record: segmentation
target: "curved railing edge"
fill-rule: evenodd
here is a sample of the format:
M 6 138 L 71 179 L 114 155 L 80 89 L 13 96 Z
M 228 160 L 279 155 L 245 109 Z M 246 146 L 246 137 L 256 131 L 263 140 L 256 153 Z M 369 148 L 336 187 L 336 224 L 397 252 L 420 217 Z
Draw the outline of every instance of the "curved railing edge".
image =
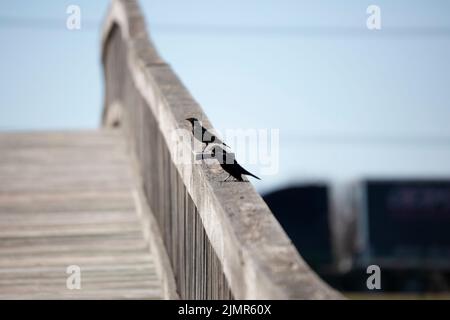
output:
M 232 184 L 224 185 L 216 178 L 217 167 L 209 168 L 204 165 L 177 165 L 177 169 L 200 214 L 204 228 L 223 267 L 224 273 L 235 298 L 242 299 L 343 299 L 343 296 L 328 286 L 306 265 L 269 209 L 250 183 Z M 178 163 L 179 150 L 172 146 L 173 130 L 184 128 L 187 116 L 195 116 L 203 120 L 206 127 L 213 128 L 203 111 L 191 96 L 171 69 L 160 57 L 151 43 L 145 27 L 145 23 L 135 0 L 113 0 L 102 34 L 102 57 L 105 53 L 105 49 L 111 31 L 116 24 L 128 46 L 128 66 L 132 74 L 134 83 L 158 120 L 159 127 L 168 145 L 172 161 Z M 111 106 L 105 104 L 103 122 L 108 122 Z M 181 142 L 184 149 L 192 152 L 190 144 Z

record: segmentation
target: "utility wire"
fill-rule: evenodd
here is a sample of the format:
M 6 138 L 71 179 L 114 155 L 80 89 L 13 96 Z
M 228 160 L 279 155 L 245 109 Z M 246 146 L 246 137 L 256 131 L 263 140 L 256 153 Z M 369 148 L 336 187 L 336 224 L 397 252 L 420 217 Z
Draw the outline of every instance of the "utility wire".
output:
M 0 28 L 7 29 L 25 29 L 48 30 L 66 30 L 66 20 L 62 19 L 46 18 L 30 18 L 14 17 L 0 16 Z M 101 25 L 100 21 L 81 19 L 81 30 L 86 30 L 91 31 L 95 30 L 98 31 Z
M 377 31 L 368 30 L 364 24 L 359 27 L 333 26 L 288 26 L 274 25 L 270 26 L 264 25 L 231 25 L 187 23 L 180 24 L 172 23 L 151 23 L 149 28 L 152 32 L 164 34 L 192 34 L 222 36 L 321 36 L 329 37 L 342 36 L 366 36 L 371 37 L 375 36 L 402 37 L 430 37 L 441 36 L 446 37 L 450 36 L 450 26 L 401 27 L 385 27 L 381 30 Z M 63 19 L 47 18 L 29 18 L 0 16 L 0 28 L 23 28 L 41 30 L 65 30 L 67 22 Z M 90 19 L 81 19 L 81 30 L 94 31 L 100 30 L 102 22 Z

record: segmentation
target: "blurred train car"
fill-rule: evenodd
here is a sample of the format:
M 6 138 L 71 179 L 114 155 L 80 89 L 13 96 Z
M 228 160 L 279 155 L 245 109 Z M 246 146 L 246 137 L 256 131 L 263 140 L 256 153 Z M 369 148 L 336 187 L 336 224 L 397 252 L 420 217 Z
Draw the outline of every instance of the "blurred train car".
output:
M 450 269 L 450 181 L 426 180 L 366 180 L 361 183 L 357 206 L 359 217 L 359 238 L 362 245 L 357 262 L 361 265 L 376 264 L 386 268 L 446 269 Z
M 352 191 L 354 202 L 354 212 L 357 222 L 356 228 L 349 226 L 345 229 L 350 233 L 347 239 L 354 239 L 352 244 L 333 244 L 340 239 L 332 236 L 333 227 L 331 216 L 331 203 L 328 186 L 324 183 L 292 186 L 277 190 L 264 195 L 264 199 L 304 259 L 323 278 L 333 286 L 342 291 L 368 291 L 366 284 L 367 274 L 366 270 L 369 265 L 378 265 L 382 272 L 382 291 L 391 292 L 450 292 L 450 180 L 419 180 L 369 179 L 360 181 Z M 353 249 L 352 266 L 344 271 L 336 267 L 339 263 L 339 256 L 335 253 L 333 248 L 346 246 Z
M 316 184 L 312 185 L 301 185 L 288 187 L 274 191 L 263 196 L 263 198 L 270 208 L 296 247 L 308 264 L 318 271 L 322 271 L 330 267 L 333 262 L 333 253 L 331 241 L 329 211 L 329 204 L 328 189 L 326 185 L 322 184 Z

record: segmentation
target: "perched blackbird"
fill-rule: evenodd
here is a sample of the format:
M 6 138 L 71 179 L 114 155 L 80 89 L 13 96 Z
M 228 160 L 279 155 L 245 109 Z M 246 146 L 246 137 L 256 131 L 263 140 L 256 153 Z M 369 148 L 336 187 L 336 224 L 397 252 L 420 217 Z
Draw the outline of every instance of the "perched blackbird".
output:
M 193 118 L 187 118 L 186 120 L 190 122 L 192 127 L 192 133 L 197 140 L 203 143 L 205 143 L 205 150 L 211 142 L 211 144 L 222 144 L 227 147 L 229 146 L 227 145 L 219 139 L 212 133 L 202 126 L 202 124 L 199 119 Z
M 251 173 L 246 170 L 241 166 L 239 164 L 234 158 L 234 156 L 230 153 L 228 153 L 219 146 L 215 146 L 212 151 L 212 158 L 216 158 L 219 162 L 221 166 L 229 175 L 225 180 L 226 182 L 230 176 L 234 177 L 238 181 L 244 181 L 241 175 L 248 175 L 253 177 L 259 180 L 261 180 L 260 178 Z

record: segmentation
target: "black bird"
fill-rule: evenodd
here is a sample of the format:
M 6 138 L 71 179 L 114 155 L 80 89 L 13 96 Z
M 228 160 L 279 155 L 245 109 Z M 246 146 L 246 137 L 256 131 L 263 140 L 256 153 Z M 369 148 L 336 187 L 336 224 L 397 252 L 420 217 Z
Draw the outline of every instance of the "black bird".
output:
M 227 145 L 219 139 L 212 133 L 202 126 L 202 123 L 196 118 L 187 118 L 186 120 L 190 122 L 192 127 L 192 133 L 197 140 L 203 143 L 205 143 L 205 150 L 211 142 L 211 144 L 222 144 L 227 147 L 229 146 Z M 200 134 L 200 130 L 198 129 L 201 129 L 201 136 L 199 136 Z
M 215 146 L 212 152 L 212 157 L 217 159 L 221 166 L 229 175 L 224 181 L 227 181 L 230 176 L 232 176 L 238 181 L 244 181 L 241 175 L 248 175 L 253 177 L 259 180 L 261 180 L 260 178 L 251 173 L 246 170 L 241 166 L 239 164 L 234 158 L 234 156 L 230 153 L 228 153 L 219 146 Z M 216 157 L 217 154 L 217 158 Z

